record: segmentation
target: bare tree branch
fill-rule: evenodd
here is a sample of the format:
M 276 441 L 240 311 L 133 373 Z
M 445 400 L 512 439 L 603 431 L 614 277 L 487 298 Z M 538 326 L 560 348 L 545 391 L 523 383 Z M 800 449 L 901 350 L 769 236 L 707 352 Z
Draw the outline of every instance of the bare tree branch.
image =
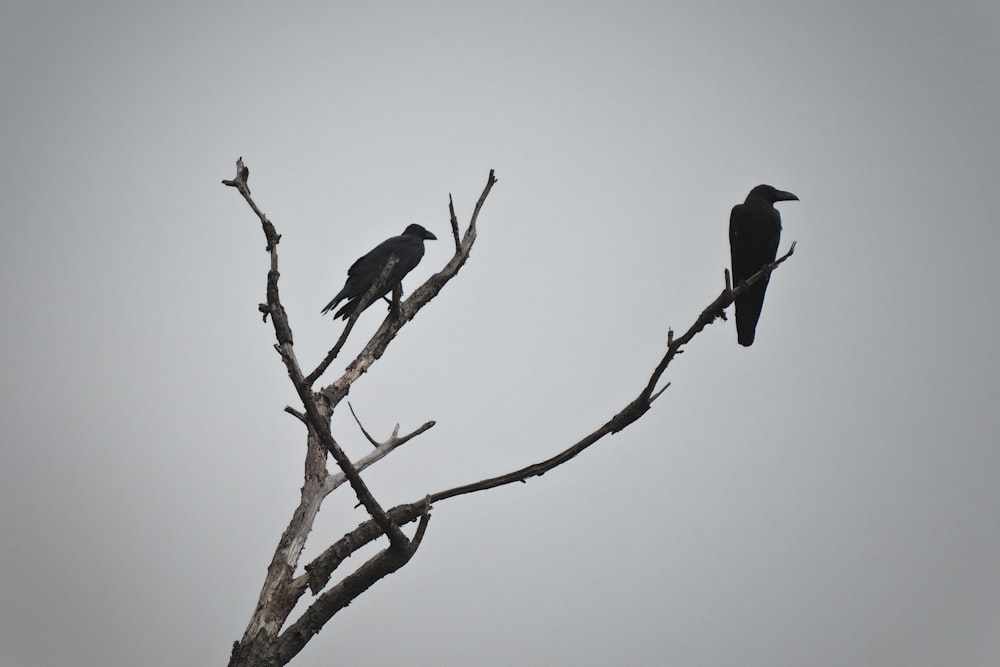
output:
M 348 407 L 358 426 L 361 431 L 366 438 L 374 447 L 378 447 L 380 443 L 377 442 L 367 431 L 361 423 L 354 410 L 352 404 L 348 401 Z M 397 424 L 393 432 L 393 437 L 398 434 L 399 424 Z
M 668 349 L 652 373 L 647 383 L 638 396 L 607 422 L 596 430 L 565 450 L 546 460 L 497 477 L 487 479 L 431 494 L 430 499 L 434 502 L 464 494 L 480 491 L 542 475 L 569 460 L 608 434 L 616 433 L 638 420 L 650 408 L 652 403 L 666 388 L 654 393 L 655 388 L 669 364 L 687 343 L 710 323 L 723 315 L 725 309 L 750 286 L 768 274 L 794 253 L 795 242 L 785 255 L 760 270 L 735 289 L 723 291 L 700 315 L 687 331 L 678 338 L 673 338 L 672 331 L 668 335 Z
M 239 157 L 236 164 L 237 169 L 237 173 L 235 178 L 231 180 L 227 179 L 222 180 L 222 184 L 232 187 L 237 187 L 241 192 L 245 191 L 248 196 L 250 193 L 248 182 L 249 170 L 243 162 L 242 157 Z
M 437 422 L 430 421 L 425 423 L 413 432 L 402 437 L 393 437 L 383 443 L 379 443 L 376 448 L 357 462 L 356 466 L 359 471 L 364 469 L 383 458 L 400 446 L 417 436 L 432 428 Z M 327 493 L 333 490 L 346 481 L 339 473 L 328 477 L 324 488 L 328 489 Z
M 314 635 L 319 632 L 328 620 L 382 578 L 396 571 L 408 562 L 420 545 L 430 517 L 430 502 L 426 498 L 422 503 L 420 522 L 412 540 L 401 546 L 392 545 L 369 560 L 335 586 L 325 592 L 293 623 L 279 636 L 275 645 L 275 652 L 280 664 L 284 664 L 297 654 Z
M 289 376 L 302 402 L 309 425 L 319 441 L 335 460 L 351 484 L 359 500 L 373 518 L 385 529 L 387 537 L 394 543 L 405 543 L 406 539 L 398 527 L 392 524 L 383 510 L 349 460 L 334 439 L 329 429 L 329 423 L 332 407 L 324 408 L 321 412 L 310 386 L 306 383 L 294 351 L 292 333 L 285 311 L 281 303 L 278 286 L 279 279 L 277 245 L 280 239 L 273 225 L 256 205 L 250 195 L 246 180 L 249 171 L 242 163 L 241 157 L 237 163 L 237 178 L 232 182 L 262 222 L 271 264 L 268 274 L 266 294 L 266 314 L 270 314 L 277 341 L 276 347 L 286 367 Z
M 382 443 L 375 440 L 367 431 L 361 423 L 352 405 L 348 402 L 349 409 L 360 429 L 368 441 L 376 448 L 390 445 L 394 447 L 403 444 L 410 439 L 422 433 L 435 425 L 436 422 L 432 421 L 427 422 L 415 431 L 401 438 L 398 437 L 399 428 L 399 424 L 396 424 L 390 437 L 386 442 Z
M 277 342 L 276 347 L 305 410 L 305 416 L 310 433 L 306 464 L 306 481 L 302 490 L 300 504 L 277 547 L 262 590 L 258 607 L 244 635 L 244 640 L 254 638 L 261 630 L 272 636 L 277 633 L 291 609 L 288 603 L 287 588 L 307 536 L 324 497 L 323 483 L 328 476 L 324 458 L 315 444 L 320 445 L 333 456 L 345 477 L 349 480 L 359 499 L 393 544 L 404 545 L 408 542 L 398 527 L 391 523 L 329 431 L 331 408 L 318 405 L 313 392 L 305 382 L 294 349 L 291 329 L 280 299 L 277 245 L 281 241 L 274 226 L 252 199 L 247 182 L 249 171 L 240 158 L 237 162 L 237 173 L 234 179 L 223 183 L 237 189 L 260 220 L 267 244 L 270 261 L 266 289 L 266 302 L 260 308 L 266 318 L 270 314 Z
M 787 253 L 764 267 L 744 281 L 734 289 L 729 289 L 729 281 L 726 279 L 726 286 L 717 298 L 703 310 L 695 322 L 680 338 L 674 339 L 669 343 L 667 352 L 653 373 L 646 387 L 640 396 L 651 396 L 660 377 L 674 357 L 682 352 L 680 348 L 688 343 L 696 335 L 717 318 L 725 319 L 725 309 L 730 305 L 751 286 L 768 275 L 776 268 L 788 259 L 794 252 L 796 243 L 793 241 Z
M 449 204 L 450 224 L 455 245 L 456 252 L 461 252 L 461 242 L 459 234 L 459 227 L 451 193 L 449 193 Z
M 222 183 L 237 188 L 261 222 L 270 258 L 265 301 L 258 309 L 272 321 L 278 352 L 304 409 L 284 408 L 307 426 L 307 447 L 301 500 L 275 550 L 256 609 L 241 641 L 234 645 L 230 667 L 275 667 L 286 664 L 337 613 L 378 581 L 407 563 L 419 547 L 429 522 L 431 503 L 540 476 L 568 461 L 608 435 L 623 430 L 642 417 L 671 383 L 658 387 L 670 363 L 696 335 L 717 318 L 725 319 L 725 309 L 752 285 L 766 277 L 794 252 L 794 242 L 786 254 L 734 287 L 726 270 L 724 291 L 704 309 L 688 330 L 678 337 L 668 328 L 666 350 L 637 396 L 594 431 L 552 457 L 511 472 L 434 493 L 417 502 L 383 510 L 360 476 L 360 472 L 436 424 L 431 420 L 407 435 L 400 436 L 398 423 L 387 440 L 378 443 L 364 427 L 350 403 L 349 408 L 363 435 L 376 449 L 352 463 L 330 432 L 331 415 L 355 382 L 378 360 L 401 329 L 455 276 L 467 260 L 477 237 L 477 219 L 496 179 L 492 169 L 465 230 L 461 236 L 452 198 L 449 194 L 449 218 L 456 249 L 449 262 L 403 301 L 401 286 L 394 287 L 387 317 L 338 379 L 315 392 L 311 387 L 338 357 L 359 316 L 383 287 L 393 259 L 350 317 L 336 343 L 309 376 L 304 376 L 295 354 L 291 328 L 280 300 L 277 246 L 281 237 L 250 196 L 248 169 L 239 158 L 236 177 Z M 324 498 L 347 481 L 370 517 L 337 541 L 304 568 L 304 574 L 293 578 L 306 540 Z M 331 587 L 331 575 L 346 559 L 382 536 L 388 536 L 389 545 Z M 288 625 L 289 615 L 308 588 L 316 598 L 298 618 Z M 420 519 L 411 539 L 399 527 Z M 332 475 L 327 468 L 327 453 L 336 461 L 340 472 Z
M 314 595 L 318 595 L 327 584 L 332 573 L 348 557 L 381 536 L 380 529 L 376 523 L 369 520 L 362 523 L 356 528 L 342 537 L 311 562 L 304 567 L 308 577 L 308 586 Z M 425 511 L 424 506 L 426 500 L 402 505 L 392 508 L 389 512 L 390 516 L 397 525 L 404 525 L 416 519 Z
M 379 580 L 401 568 L 412 558 L 423 539 L 430 517 L 430 502 L 426 498 L 421 504 L 417 514 L 421 519 L 413 538 L 402 544 L 391 544 L 317 599 L 302 615 L 283 632 L 275 638 L 262 630 L 234 645 L 229 665 L 283 665 L 290 661 L 326 623 L 335 614 L 367 590 Z M 293 588 L 301 589 L 301 577 L 292 584 Z M 286 619 L 291 609 L 285 612 Z
M 304 475 L 305 480 L 300 493 L 300 501 L 273 554 L 255 611 L 240 643 L 247 644 L 260 635 L 273 637 L 277 635 L 299 597 L 289 594 L 288 588 L 307 538 L 324 497 L 323 488 L 328 474 L 325 462 L 326 453 L 315 438 L 311 432 L 308 438 Z
M 419 544 L 427 525 L 429 502 L 423 505 L 424 517 L 413 539 L 409 540 L 374 498 L 358 473 L 433 426 L 430 421 L 406 436 L 398 437 L 398 425 L 391 438 L 354 464 L 350 461 L 330 432 L 330 416 L 353 382 L 377 360 L 400 329 L 454 277 L 466 260 L 476 237 L 476 221 L 487 196 L 496 180 L 492 170 L 462 241 L 451 260 L 402 304 L 399 286 L 393 290 L 388 317 L 347 371 L 333 400 L 327 395 L 313 392 L 311 386 L 338 356 L 361 313 L 384 283 L 395 260 L 395 256 L 348 321 L 337 342 L 315 370 L 304 377 L 295 354 L 291 327 L 280 299 L 277 246 L 281 239 L 274 226 L 252 199 L 247 181 L 249 170 L 240 158 L 237 162 L 236 178 L 222 182 L 236 188 L 261 222 L 270 259 L 266 290 L 266 302 L 258 306 L 266 321 L 270 315 L 277 342 L 275 346 L 302 403 L 303 411 L 287 406 L 287 411 L 305 424 L 308 430 L 305 477 L 299 504 L 275 550 L 255 611 L 241 641 L 234 645 L 230 665 L 278 665 L 288 661 L 276 662 L 276 639 L 295 604 L 304 591 L 309 577 L 308 573 L 293 579 L 296 566 L 323 499 L 344 482 L 349 482 L 377 528 L 377 536 L 388 535 L 389 545 L 382 557 L 362 568 L 347 585 L 342 581 L 340 597 L 327 597 L 318 610 L 337 607 L 339 600 L 353 600 L 350 591 L 362 581 L 365 588 L 407 562 Z M 341 470 L 332 476 L 326 468 L 326 453 L 333 457 Z M 292 633 L 282 645 L 295 645 Z M 309 627 L 307 620 L 300 619 L 300 627 Z

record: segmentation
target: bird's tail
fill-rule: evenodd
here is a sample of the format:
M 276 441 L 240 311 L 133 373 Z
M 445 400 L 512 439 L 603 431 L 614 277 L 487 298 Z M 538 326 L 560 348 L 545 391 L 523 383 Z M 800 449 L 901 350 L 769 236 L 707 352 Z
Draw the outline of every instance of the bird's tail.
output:
M 324 315 L 326 314 L 336 306 L 339 301 L 340 300 L 336 298 L 332 300 L 321 310 L 321 314 Z
M 767 281 L 761 281 L 748 289 L 743 295 L 736 299 L 735 305 L 736 317 L 736 325 L 739 344 L 746 347 L 751 346 L 755 339 L 755 330 L 760 317 L 767 285 Z
M 360 304 L 361 297 L 357 297 L 357 298 L 349 300 L 346 304 L 335 313 L 334 318 L 346 320 L 352 315 Z
M 335 307 L 341 301 L 346 297 L 346 285 L 345 288 L 338 292 L 334 298 L 322 309 L 321 314 L 325 315 L 327 313 Z
M 739 319 L 737 319 L 737 325 L 738 341 L 741 346 L 749 347 L 753 344 L 755 336 L 755 324 L 751 326 L 745 323 L 741 323 Z

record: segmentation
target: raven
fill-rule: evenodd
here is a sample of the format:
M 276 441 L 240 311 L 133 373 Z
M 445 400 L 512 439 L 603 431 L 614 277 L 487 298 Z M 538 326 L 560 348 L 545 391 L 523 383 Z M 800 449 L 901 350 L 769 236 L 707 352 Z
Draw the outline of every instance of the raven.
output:
M 798 200 L 797 196 L 789 192 L 779 190 L 769 185 L 759 185 L 750 191 L 744 203 L 736 205 L 731 212 L 729 232 L 734 287 L 757 272 L 765 265 L 775 261 L 781 229 L 780 213 L 772 206 L 776 201 Z M 754 342 L 755 330 L 761 311 L 769 277 L 765 276 L 735 300 L 737 334 L 739 345 L 750 346 Z
M 379 279 L 391 256 L 395 256 L 397 261 L 390 271 L 384 284 L 372 297 L 366 308 L 380 298 L 392 291 L 411 270 L 417 266 L 424 254 L 424 240 L 436 240 L 436 236 L 418 224 L 409 224 L 401 235 L 387 239 L 352 264 L 348 271 L 348 277 L 344 286 L 330 302 L 322 309 L 322 314 L 326 314 L 344 299 L 348 299 L 347 303 L 335 313 L 334 318 L 347 319 L 356 312 L 363 298 Z

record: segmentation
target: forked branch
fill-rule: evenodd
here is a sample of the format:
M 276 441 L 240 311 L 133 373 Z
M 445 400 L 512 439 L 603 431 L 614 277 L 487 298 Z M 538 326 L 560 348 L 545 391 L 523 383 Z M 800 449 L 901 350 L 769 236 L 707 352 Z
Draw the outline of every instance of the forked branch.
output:
M 392 516 L 382 509 L 358 473 L 433 426 L 429 421 L 408 435 L 398 436 L 398 425 L 387 442 L 377 443 L 363 430 L 376 449 L 352 464 L 330 432 L 330 417 L 351 386 L 378 359 L 402 327 L 452 279 L 467 260 L 475 239 L 477 217 L 496 179 L 492 170 L 460 242 L 453 203 L 449 195 L 450 220 L 456 240 L 456 252 L 445 266 L 401 304 L 401 290 L 394 288 L 388 317 L 338 381 L 316 393 L 311 388 L 340 353 L 361 312 L 379 290 L 391 269 L 391 263 L 347 322 L 339 339 L 316 368 L 305 377 L 294 351 L 292 330 L 280 298 L 277 246 L 281 238 L 272 223 L 253 200 L 248 183 L 249 170 L 241 158 L 237 161 L 235 178 L 223 180 L 224 185 L 236 188 L 261 222 L 270 259 L 266 290 L 266 301 L 258 306 L 265 319 L 271 318 L 278 353 L 302 403 L 302 410 L 289 406 L 285 409 L 308 428 L 304 482 L 298 505 L 276 548 L 255 611 L 241 641 L 235 643 L 230 665 L 239 666 L 284 664 L 330 616 L 376 581 L 406 563 L 419 545 L 429 520 L 430 501 L 422 502 L 417 516 L 424 517 L 413 538 L 407 539 Z M 379 536 L 388 535 L 389 547 L 329 592 L 283 634 L 279 647 L 278 635 L 305 588 L 308 573 L 293 579 L 306 540 L 324 498 L 346 481 L 351 484 L 361 504 L 366 508 Z M 333 456 L 341 472 L 331 475 L 326 466 L 326 455 Z
M 240 157 L 237 162 L 237 173 L 235 179 L 222 181 L 228 186 L 236 187 L 261 221 L 267 243 L 266 250 L 270 256 L 270 269 L 268 273 L 265 303 L 259 307 L 266 317 L 270 314 L 277 341 L 276 349 L 279 353 L 294 387 L 303 405 L 305 415 L 310 431 L 335 460 L 353 488 L 358 499 L 372 517 L 385 531 L 388 538 L 395 544 L 404 544 L 407 540 L 398 527 L 391 523 L 383 509 L 367 487 L 347 456 L 335 441 L 330 430 L 330 420 L 331 408 L 319 406 L 314 393 L 304 377 L 294 351 L 292 332 L 285 310 L 280 300 L 277 244 L 281 240 L 273 225 L 253 201 L 247 182 L 249 170 Z
M 420 522 L 412 539 L 402 546 L 392 545 L 367 561 L 351 574 L 317 598 L 302 615 L 279 636 L 275 644 L 275 653 L 280 665 L 285 664 L 301 650 L 332 616 L 352 602 L 380 579 L 398 570 L 410 560 L 420 545 L 430 518 L 430 502 L 426 498 L 419 506 Z
M 352 405 L 348 401 L 348 407 L 358 426 L 368 441 L 376 448 L 385 447 L 394 448 L 421 434 L 430 428 L 434 426 L 436 422 L 432 421 L 427 422 L 411 433 L 400 437 L 398 435 L 400 425 L 396 424 L 388 441 L 382 442 L 376 441 L 368 432 L 361 423 Z
M 302 403 L 302 410 L 285 408 L 308 428 L 304 484 L 299 505 L 277 547 L 256 610 L 242 640 L 235 645 L 230 664 L 234 667 L 285 665 L 330 618 L 378 581 L 406 564 L 420 546 L 435 502 L 537 477 L 565 463 L 610 434 L 618 433 L 640 419 L 669 385 L 661 382 L 670 363 L 697 334 L 717 318 L 725 318 L 725 309 L 752 285 L 763 279 L 793 254 L 795 243 L 784 255 L 734 287 L 726 271 L 724 290 L 680 337 L 668 329 L 666 350 L 637 395 L 598 428 L 550 458 L 498 476 L 439 491 L 417 502 L 383 510 L 360 477 L 359 472 L 435 425 L 433 420 L 400 437 L 398 424 L 385 442 L 379 442 L 370 435 L 349 405 L 361 431 L 375 449 L 357 461 L 351 463 L 330 432 L 330 417 L 355 382 L 379 359 L 396 335 L 462 268 L 477 237 L 477 218 L 496 180 L 492 170 L 465 231 L 461 234 L 452 200 L 449 195 L 449 219 L 456 250 L 448 263 L 403 301 L 395 289 L 388 316 L 339 378 L 316 392 L 311 388 L 339 355 L 361 312 L 382 286 L 382 276 L 362 300 L 362 306 L 350 316 L 337 342 L 314 370 L 304 377 L 294 351 L 291 328 L 280 300 L 277 246 L 281 236 L 252 200 L 247 182 L 249 171 L 240 158 L 235 179 L 222 182 L 238 190 L 261 221 L 270 257 L 265 303 L 259 307 L 265 318 L 271 317 L 279 353 Z M 305 573 L 293 579 L 306 538 L 324 497 L 347 481 L 371 516 L 304 567 Z M 332 575 L 345 559 L 384 535 L 390 544 L 337 583 L 330 585 Z M 299 618 L 288 624 L 290 613 L 308 588 L 317 597 Z M 419 524 L 410 539 L 399 528 L 419 518 Z M 340 472 L 331 475 L 326 466 L 327 453 L 337 461 Z

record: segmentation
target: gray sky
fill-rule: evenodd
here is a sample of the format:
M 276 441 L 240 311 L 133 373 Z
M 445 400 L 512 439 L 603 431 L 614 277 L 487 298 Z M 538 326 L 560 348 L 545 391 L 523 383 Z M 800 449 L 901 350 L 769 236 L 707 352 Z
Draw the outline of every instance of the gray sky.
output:
M 447 194 L 465 221 L 491 167 L 500 179 L 480 220 L 480 238 L 468 265 L 352 390 L 351 402 L 377 437 L 435 418 L 438 426 L 365 474 L 386 506 L 546 458 L 602 423 L 639 390 L 664 349 L 667 327 L 683 331 L 723 286 L 729 209 L 762 181 L 797 193 L 802 201 L 783 204 L 784 240 L 799 250 L 772 280 L 754 347 L 739 348 L 731 321 L 710 326 L 671 367 L 671 387 L 643 421 L 540 480 L 440 503 L 416 559 L 339 614 L 293 665 L 696 665 L 700 666 L 993 665 L 1000 663 L 1000 520 L 997 311 L 989 299 L 1000 236 L 993 200 L 1000 175 L 1000 7 L 994 2 L 680 3 L 213 3 L 14 3 L 0 24 L 0 180 L 3 190 L 0 512 L 0 663 L 17 667 L 222 665 L 249 618 L 273 547 L 299 495 L 302 428 L 281 409 L 295 398 L 259 314 L 267 264 L 260 227 L 236 193 L 219 185 L 245 156 L 255 197 L 281 232 L 282 287 L 301 359 L 310 367 L 341 330 L 319 314 L 357 255 L 416 221 L 447 239 Z M 313 556 L 361 519 L 347 494 L 327 502 L 306 549 Z M 368 449 L 348 415 L 337 414 L 334 433 L 355 457 Z M 408 290 L 446 261 L 450 242 L 432 243 Z M 374 311 L 362 318 L 361 334 L 379 324 Z

